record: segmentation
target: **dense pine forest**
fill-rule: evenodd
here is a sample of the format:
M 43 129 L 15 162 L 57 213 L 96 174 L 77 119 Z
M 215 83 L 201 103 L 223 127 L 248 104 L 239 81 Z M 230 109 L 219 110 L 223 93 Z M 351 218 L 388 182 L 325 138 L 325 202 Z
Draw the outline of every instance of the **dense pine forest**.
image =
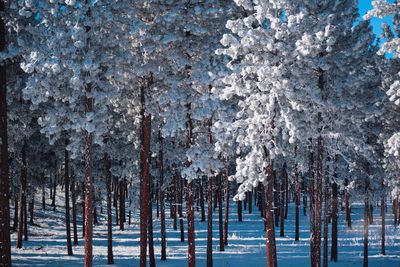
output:
M 312 266 L 400 266 L 400 115 L 400 4 L 395 0 L 36 0 L 0 0 L 0 267 L 19 266 L 157 266 Z M 372 8 L 365 14 L 360 14 L 359 7 L 368 3 Z M 384 23 L 372 27 L 371 20 L 384 19 Z

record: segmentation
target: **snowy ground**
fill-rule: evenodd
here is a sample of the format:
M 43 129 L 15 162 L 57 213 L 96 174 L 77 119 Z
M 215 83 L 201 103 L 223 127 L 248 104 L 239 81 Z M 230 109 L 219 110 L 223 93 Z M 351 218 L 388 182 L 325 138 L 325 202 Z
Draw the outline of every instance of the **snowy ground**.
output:
M 79 238 L 79 245 L 73 248 L 74 256 L 66 256 L 65 219 L 63 204 L 63 196 L 59 193 L 56 213 L 49 206 L 47 211 L 43 212 L 40 205 L 36 206 L 36 226 L 29 226 L 29 241 L 23 243 L 23 249 L 15 249 L 16 233 L 12 235 L 12 246 L 13 266 L 83 266 L 83 240 Z M 263 222 L 260 218 L 256 207 L 253 208 L 253 215 L 244 210 L 243 222 L 237 222 L 236 203 L 232 203 L 229 230 L 229 245 L 225 248 L 225 252 L 219 252 L 218 225 L 218 214 L 214 213 L 214 228 L 213 251 L 214 266 L 218 267 L 253 266 L 265 266 L 265 235 L 263 229 Z M 279 237 L 279 228 L 277 228 L 277 240 L 278 266 L 309 266 L 309 240 L 308 217 L 300 215 L 300 241 L 294 242 L 294 207 L 290 205 L 288 218 L 285 222 L 285 237 Z M 339 261 L 335 263 L 329 262 L 330 266 L 362 266 L 363 250 L 363 235 L 362 206 L 355 204 L 352 210 L 353 230 L 347 230 L 342 212 L 339 218 Z M 375 208 L 374 224 L 370 226 L 370 255 L 369 259 L 371 267 L 385 267 L 400 266 L 400 230 L 393 227 L 393 218 L 390 212 L 387 213 L 386 241 L 387 245 L 387 256 L 380 255 L 380 223 L 379 210 Z M 127 226 L 125 231 L 120 231 L 118 226 L 114 227 L 113 232 L 114 258 L 116 266 L 139 266 L 139 227 L 136 213 L 132 226 Z M 169 209 L 167 209 L 167 261 L 160 261 L 160 224 L 158 218 L 154 219 L 155 248 L 156 252 L 157 266 L 186 266 L 187 243 L 181 243 L 179 231 L 172 231 L 172 222 L 169 218 Z M 105 214 L 100 214 L 100 224 L 94 227 L 94 266 L 106 266 L 107 248 L 107 238 Z M 200 214 L 196 212 L 196 260 L 197 266 L 205 266 L 206 254 L 206 222 L 200 223 Z M 81 221 L 80 218 L 78 232 L 81 238 Z M 185 231 L 188 225 L 185 220 Z

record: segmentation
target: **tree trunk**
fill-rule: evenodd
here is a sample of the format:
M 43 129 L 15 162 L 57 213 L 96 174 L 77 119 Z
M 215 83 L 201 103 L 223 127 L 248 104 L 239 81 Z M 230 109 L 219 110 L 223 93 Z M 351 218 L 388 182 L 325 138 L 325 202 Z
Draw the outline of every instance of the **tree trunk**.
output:
M 369 224 L 373 224 L 373 206 L 374 205 L 370 204 L 369 211 Z
M 369 204 L 368 200 L 365 200 L 364 220 L 364 252 L 363 263 L 363 267 L 368 267 L 368 238 L 369 232 L 368 234 L 369 210 Z
M 201 222 L 205 222 L 205 208 L 204 193 L 203 182 L 203 178 L 200 178 L 200 201 L 201 217 Z
M 267 183 L 266 188 L 267 186 L 266 195 L 266 208 L 265 212 L 266 220 L 265 219 L 266 225 L 266 243 L 267 263 L 267 267 L 277 267 L 276 245 L 275 238 L 274 222 L 273 213 L 273 207 L 274 195 L 273 191 L 274 185 L 274 177 L 273 162 L 271 162 L 267 168 Z
M 149 196 L 148 215 L 149 215 L 148 222 L 148 235 L 149 255 L 149 259 L 150 267 L 155 267 L 156 265 L 155 261 L 154 246 L 154 242 L 153 225 L 153 221 L 152 202 L 153 202 L 152 197 L 153 196 L 152 191 L 152 186 L 151 179 L 149 179 L 149 192 L 150 198 Z
M 252 214 L 252 204 L 253 206 L 252 199 L 252 191 L 248 191 L 250 192 L 247 192 L 248 206 L 248 210 L 249 214 Z
M 385 199 L 383 196 L 381 199 L 381 219 L 382 217 L 381 224 L 381 253 L 382 255 L 386 255 L 385 248 L 385 212 L 386 214 L 385 205 Z
M 107 263 L 110 264 L 114 264 L 113 253 L 113 247 L 112 228 L 112 206 L 111 199 L 112 201 L 111 188 L 111 171 L 110 173 L 111 164 L 109 156 L 106 152 L 104 155 L 103 161 L 104 165 L 104 173 L 106 182 L 107 198 Z
M 328 204 L 329 202 L 329 195 L 328 184 L 328 180 L 329 179 L 325 178 L 324 185 L 324 212 L 323 231 L 323 267 L 327 267 L 328 265 L 328 236 L 329 210 Z
M 332 236 L 331 258 L 332 261 L 337 262 L 338 258 L 338 187 L 335 181 L 332 184 Z
M 147 247 L 147 243 L 148 233 L 147 233 L 149 218 L 149 203 L 150 181 L 150 152 L 151 130 L 151 114 L 145 116 L 143 106 L 142 115 L 142 127 L 141 138 L 142 142 L 141 149 L 141 167 L 140 200 L 140 243 L 141 247 L 140 252 L 140 267 L 146 267 Z M 142 102 L 144 106 L 144 93 L 142 87 L 141 94 L 143 98 Z
M 27 180 L 26 182 L 27 176 L 26 155 L 26 147 L 27 145 L 25 140 L 22 149 L 22 163 L 21 170 L 20 187 L 19 200 L 20 206 L 19 204 L 18 227 L 18 234 L 17 239 L 16 248 L 22 248 L 22 240 L 24 229 L 24 223 L 26 215 L 26 186 Z
M 32 225 L 34 224 L 34 198 L 35 200 L 34 194 L 35 196 L 34 192 L 32 192 L 32 196 L 30 198 L 29 207 L 30 219 L 29 224 Z
M 42 190 L 42 209 L 45 210 L 46 210 L 46 200 L 45 185 L 45 178 L 44 174 L 41 174 L 42 186 L 41 184 Z
M 323 148 L 322 139 L 321 135 L 318 139 L 317 162 L 317 169 L 315 193 L 315 206 L 314 204 L 315 212 L 315 230 L 316 228 L 315 235 L 314 252 L 315 254 L 315 267 L 319 267 L 321 263 L 321 243 L 322 221 L 322 187 L 323 165 L 322 167 L 323 159 Z
M 194 267 L 195 265 L 195 228 L 194 219 L 193 198 L 193 181 L 188 181 L 187 186 L 187 209 L 188 231 L 188 266 L 190 267 Z
M 285 216 L 284 218 L 285 200 L 286 183 L 287 177 L 286 179 L 287 174 L 286 167 L 286 163 L 284 163 L 282 168 L 280 188 L 280 193 L 281 197 L 280 202 L 280 215 L 281 213 L 280 220 L 280 236 L 283 237 L 284 237 L 284 224 Z
M 315 185 L 314 162 L 314 156 L 312 143 L 312 139 L 310 137 L 309 141 L 308 154 L 308 181 L 310 200 L 310 216 L 309 214 L 310 222 L 310 257 L 311 267 L 315 267 L 316 265 L 315 253 L 314 252 L 316 240 L 315 215 Z
M 73 255 L 71 239 L 70 217 L 70 213 L 69 192 L 70 186 L 69 165 L 69 154 L 66 148 L 68 145 L 68 140 L 65 141 L 64 160 L 64 173 L 65 193 L 65 205 L 66 225 L 66 229 L 67 249 L 68 255 L 71 256 Z
M 288 214 L 288 208 L 290 200 L 291 193 L 290 186 L 289 177 L 286 170 L 285 182 L 286 188 L 285 187 L 286 192 L 285 209 L 284 214 L 284 218 L 286 221 Z
M 241 222 L 242 222 L 242 201 L 238 200 L 237 203 L 237 209 L 238 221 Z M 238 189 L 240 186 L 240 184 L 238 184 Z
M 75 178 L 74 172 L 73 174 L 71 171 L 71 189 L 72 207 L 72 212 L 73 230 L 73 239 L 74 239 L 73 243 L 74 245 L 78 245 L 78 241 L 77 222 L 77 216 L 76 197 Z
M 295 197 L 295 241 L 299 241 L 299 218 L 300 200 L 300 187 L 298 177 L 298 167 L 296 162 L 295 167 L 294 174 L 295 192 L 294 191 Z
M 119 218 L 120 222 L 119 221 L 120 230 L 123 231 L 124 231 L 124 205 L 125 199 L 124 188 L 124 184 L 123 180 L 120 180 L 119 183 L 119 210 L 120 214 Z
M 0 227 L 0 266 L 11 266 L 11 252 L 10 229 L 10 206 L 9 208 L 10 190 L 9 167 L 8 162 L 9 158 L 8 153 L 8 148 L 7 117 L 8 119 L 7 110 L 7 98 L 6 75 L 6 64 L 1 64 L 0 67 L 0 225 L 3 227 Z M 5 23 L 1 17 L 0 20 L 0 53 L 6 50 L 6 42 L 5 38 L 6 34 Z M 6 11 L 5 10 L 4 0 L 0 0 L 0 12 Z
M 397 226 L 398 214 L 398 207 L 397 209 L 398 203 L 398 198 L 395 198 L 393 201 L 392 210 L 393 208 L 394 220 L 394 224 L 395 228 Z
M 159 171 L 159 194 L 160 210 L 161 232 L 161 260 L 165 260 L 167 259 L 166 254 L 166 230 L 165 211 L 165 207 L 164 180 L 164 158 L 163 143 L 163 139 L 161 133 L 159 129 L 158 136 L 160 146 L 159 151 L 159 165 L 158 163 Z
M 208 222 L 207 235 L 207 267 L 211 267 L 213 266 L 212 253 L 212 226 L 213 222 L 212 221 L 213 210 L 212 203 L 213 205 L 212 198 L 212 179 L 211 175 L 208 175 L 208 180 L 207 184 L 208 188 L 207 193 L 207 202 L 208 206 L 207 208 L 208 212 L 207 217 Z
M 84 267 L 92 267 L 93 251 L 92 239 L 93 229 L 93 188 L 92 167 L 93 163 L 92 158 L 93 154 L 92 149 L 93 138 L 93 134 L 87 132 L 85 139 L 85 174 L 84 179 L 85 183 L 84 198 L 85 207 L 84 208 L 85 212 L 84 217 L 85 217 L 84 224 L 85 237 L 84 238 L 84 247 L 85 251 L 84 256 Z M 86 105 L 91 106 L 91 103 Z M 88 102 L 92 102 L 89 99 Z
M 57 180 L 56 178 L 53 182 L 53 195 L 51 196 L 52 198 L 52 202 L 51 206 L 53 207 L 53 211 L 56 211 L 56 202 L 55 204 L 56 197 L 57 181 Z
M 13 231 L 17 231 L 18 225 L 18 217 L 19 205 L 18 196 L 19 195 L 15 194 L 14 199 L 14 212 L 13 227 Z
M 223 219 L 222 194 L 222 182 L 221 180 L 222 178 L 220 173 L 217 177 L 217 195 L 218 205 L 219 223 L 219 231 L 220 247 L 220 251 L 224 251 L 224 240 L 223 223 Z
M 183 202 L 182 197 L 183 199 L 183 188 L 182 186 L 183 182 L 181 177 L 177 174 L 178 186 L 178 208 L 179 219 L 180 227 L 180 238 L 181 242 L 183 242 L 185 241 L 184 236 L 184 230 L 183 213 L 183 208 L 182 206 Z
M 305 179 L 305 177 L 303 174 L 302 179 L 301 188 L 303 200 L 303 215 L 306 216 L 307 214 L 307 187 Z
M 177 204 L 178 200 L 177 193 L 178 190 L 177 177 L 175 174 L 173 177 L 173 186 L 172 191 L 173 189 L 172 195 L 173 207 L 172 205 L 173 225 L 173 230 L 177 230 L 177 217 L 178 211 Z
M 229 166 L 226 167 L 226 172 L 225 197 L 225 210 L 224 229 L 224 245 L 228 245 L 228 233 L 229 215 L 229 209 L 230 197 L 229 190 L 230 192 L 229 183 Z M 229 160 L 228 163 L 229 165 Z
M 280 219 L 279 221 L 280 213 L 280 193 L 279 195 L 280 190 L 277 179 L 276 170 L 272 170 L 274 171 L 274 191 L 273 189 L 274 199 L 273 205 L 275 223 L 275 227 L 279 227 Z M 283 215 L 283 210 L 282 213 Z
M 345 189 L 344 201 L 345 201 L 346 218 L 348 229 L 352 229 L 351 216 L 351 210 L 349 200 L 350 197 L 347 189 Z M 345 179 L 345 186 L 349 185 L 348 184 L 347 179 Z

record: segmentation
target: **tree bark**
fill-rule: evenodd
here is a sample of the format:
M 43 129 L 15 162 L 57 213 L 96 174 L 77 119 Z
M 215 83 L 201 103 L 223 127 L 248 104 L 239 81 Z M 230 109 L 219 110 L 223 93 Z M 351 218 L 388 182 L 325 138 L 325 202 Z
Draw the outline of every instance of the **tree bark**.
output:
M 220 173 L 217 177 L 217 194 L 218 206 L 219 224 L 219 233 L 220 247 L 220 251 L 224 251 L 224 241 L 223 222 L 223 216 L 222 197 L 222 182 L 221 180 L 222 178 Z
M 71 189 L 72 207 L 72 212 L 73 230 L 73 243 L 74 245 L 78 245 L 78 241 L 77 222 L 77 216 L 76 197 L 76 189 L 75 176 L 73 172 L 71 172 Z
M 350 205 L 349 200 L 350 197 L 347 189 L 345 189 L 344 197 L 345 205 L 346 214 L 346 218 L 348 229 L 352 229 L 351 216 L 351 209 Z M 347 186 L 348 184 L 348 182 L 346 178 L 345 180 L 345 184 L 343 185 Z
M 338 258 L 338 187 L 336 182 L 333 182 L 332 185 L 332 236 L 331 258 L 332 261 L 337 262 Z
M 1 64 L 0 67 L 0 225 L 3 227 L 0 227 L 0 266 L 11 266 L 11 251 L 10 228 L 10 208 L 9 204 L 10 194 L 10 183 L 8 159 L 9 161 L 8 149 L 7 106 L 6 68 L 6 64 Z M 1 17 L 0 20 L 0 53 L 6 50 L 6 41 L 5 39 L 6 35 L 5 23 Z M 5 11 L 4 1 L 0 0 L 0 10 L 1 12 Z
M 229 170 L 229 166 L 226 167 L 226 168 L 225 195 L 225 209 L 224 228 L 224 245 L 228 245 L 228 234 L 229 216 L 229 209 L 230 197 L 229 190 L 230 192 L 229 175 L 230 175 Z M 229 165 L 229 160 L 228 163 Z
M 368 267 L 368 238 L 369 232 L 368 234 L 369 216 L 369 201 L 367 200 L 365 200 L 364 220 L 364 252 L 363 263 L 363 267 Z
M 45 185 L 45 178 L 44 174 L 41 174 L 41 179 L 42 183 L 41 188 L 42 186 L 42 209 L 45 210 L 46 210 L 46 200 Z
M 205 208 L 204 193 L 203 182 L 203 178 L 200 178 L 200 202 L 201 218 L 201 222 L 205 222 Z
M 64 157 L 64 173 L 65 193 L 65 205 L 66 225 L 66 229 L 67 249 L 68 255 L 71 256 L 73 255 L 71 237 L 70 217 L 70 213 L 69 192 L 70 186 L 69 165 L 69 154 L 66 148 L 68 146 L 68 142 L 67 138 L 65 142 Z
M 208 175 L 208 179 L 207 186 L 208 187 L 207 194 L 207 205 L 208 203 L 207 212 L 208 210 L 207 218 L 208 222 L 207 233 L 207 267 L 211 267 L 213 266 L 212 253 L 212 220 L 213 210 L 212 203 L 213 205 L 212 198 L 212 179 L 211 175 Z
M 124 184 L 123 180 L 120 180 L 119 183 L 119 210 L 120 214 L 119 219 L 120 223 L 119 221 L 120 230 L 123 231 L 124 231 L 124 207 L 125 197 L 124 188 Z
M 159 151 L 159 165 L 158 163 L 159 171 L 159 194 L 160 210 L 161 232 L 161 260 L 165 260 L 167 259 L 166 254 L 166 230 L 165 211 L 165 207 L 164 180 L 164 158 L 163 143 L 163 139 L 161 133 L 159 129 L 158 136 L 160 146 Z
M 141 162 L 141 173 L 140 208 L 141 206 L 140 215 L 140 242 L 141 246 L 140 255 L 140 267 L 146 267 L 147 247 L 147 241 L 148 235 L 147 231 L 149 219 L 149 203 L 150 181 L 150 156 L 151 122 L 151 114 L 145 116 L 143 111 L 142 133 Z
M 300 201 L 300 188 L 298 176 L 298 167 L 296 162 L 295 167 L 294 174 L 295 192 L 294 191 L 295 197 L 295 241 L 299 241 L 299 219 Z
M 179 186 L 178 193 L 178 209 L 180 228 L 180 238 L 181 242 L 183 242 L 185 241 L 184 236 L 184 231 L 183 212 L 183 188 L 182 186 L 183 182 L 181 177 L 177 174 L 178 186 Z
M 266 219 L 266 240 L 267 262 L 267 267 L 277 267 L 276 245 L 275 238 L 274 222 L 273 213 L 273 207 L 274 195 L 273 191 L 274 185 L 274 177 L 273 162 L 271 162 L 267 168 L 267 174 L 266 207 L 265 213 Z
M 194 219 L 193 198 L 193 182 L 194 181 L 190 180 L 187 185 L 187 209 L 188 231 L 188 266 L 190 267 L 194 267 L 195 265 L 195 228 Z
M 24 223 L 26 215 L 26 186 L 27 180 L 26 182 L 27 176 L 26 155 L 26 149 L 27 143 L 25 140 L 22 149 L 22 162 L 21 171 L 19 200 L 20 206 L 19 204 L 18 226 L 18 232 L 17 239 L 16 248 L 22 248 L 22 240 L 24 229 Z
M 153 216 L 152 207 L 153 197 L 152 190 L 153 186 L 150 178 L 149 180 L 149 196 L 150 194 L 148 205 L 149 203 L 148 207 L 149 211 L 148 212 L 149 216 L 148 221 L 148 235 L 149 255 L 149 259 L 150 267 L 155 267 L 156 265 L 155 261 L 154 244 L 153 224 Z
M 284 163 L 282 167 L 281 179 L 280 188 L 280 193 L 281 197 L 280 202 L 280 215 L 281 213 L 280 220 L 280 236 L 283 237 L 284 237 L 284 224 L 285 216 L 284 218 L 285 200 L 286 183 L 287 177 L 286 179 L 287 174 L 286 167 L 286 163 Z
M 385 199 L 383 196 L 381 199 L 381 219 L 382 217 L 381 224 L 381 253 L 382 255 L 386 255 L 385 248 L 385 215 L 386 211 L 385 206 Z
M 113 242 L 112 233 L 112 208 L 111 181 L 111 170 L 110 172 L 111 164 L 110 159 L 108 154 L 106 153 L 105 152 L 103 160 L 104 168 L 104 173 L 106 182 L 107 198 L 107 263 L 110 264 L 114 264 L 113 253 Z

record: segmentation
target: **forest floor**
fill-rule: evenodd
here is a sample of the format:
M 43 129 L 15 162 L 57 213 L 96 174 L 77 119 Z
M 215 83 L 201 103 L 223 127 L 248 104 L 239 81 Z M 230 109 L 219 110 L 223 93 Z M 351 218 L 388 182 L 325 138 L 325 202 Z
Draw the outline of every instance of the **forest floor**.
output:
M 29 241 L 24 241 L 22 249 L 15 249 L 16 241 L 16 233 L 12 233 L 12 250 L 13 266 L 82 266 L 84 250 L 82 237 L 81 216 L 78 217 L 79 246 L 73 246 L 74 256 L 67 256 L 65 226 L 64 197 L 59 191 L 55 213 L 49 205 L 46 211 L 42 210 L 37 198 L 35 213 L 35 225 L 28 225 L 28 231 Z M 236 208 L 236 203 L 232 202 L 230 210 L 229 237 L 229 244 L 223 253 L 219 251 L 218 211 L 214 212 L 213 225 L 213 259 L 215 267 L 265 266 L 266 259 L 265 236 L 263 221 L 260 217 L 257 207 L 253 207 L 253 215 L 243 210 L 243 222 L 238 222 Z M 292 202 L 289 207 L 288 217 L 285 223 L 285 237 L 279 237 L 279 228 L 276 228 L 278 266 L 309 266 L 309 225 L 308 216 L 303 215 L 301 205 L 300 224 L 300 241 L 294 241 L 294 207 Z M 363 254 L 363 208 L 361 204 L 354 203 L 352 207 L 352 215 L 353 229 L 348 231 L 343 213 L 339 214 L 339 241 L 338 255 L 339 259 L 337 263 L 329 262 L 330 266 L 340 267 L 347 266 L 362 266 Z M 386 256 L 380 255 L 381 234 L 379 208 L 374 208 L 374 223 L 370 225 L 369 258 L 370 267 L 400 267 L 400 229 L 393 226 L 393 219 L 390 206 L 387 213 L 386 240 Z M 137 210 L 133 215 L 132 224 L 125 226 L 125 231 L 120 231 L 118 226 L 113 226 L 113 247 L 115 266 L 139 266 L 139 214 Z M 187 242 L 180 243 L 179 221 L 177 231 L 173 230 L 172 221 L 169 217 L 168 204 L 166 208 L 167 226 L 167 261 L 160 261 L 160 222 L 156 215 L 155 209 L 153 214 L 156 261 L 157 266 L 187 266 Z M 95 266 L 107 266 L 107 237 L 106 214 L 99 214 L 99 224 L 94 227 L 93 244 Z M 196 266 L 206 266 L 206 248 L 207 222 L 200 222 L 200 212 L 195 212 L 196 250 Z M 187 223 L 184 218 L 185 234 L 185 241 L 187 237 Z M 330 258 L 330 238 L 329 240 L 329 260 Z

